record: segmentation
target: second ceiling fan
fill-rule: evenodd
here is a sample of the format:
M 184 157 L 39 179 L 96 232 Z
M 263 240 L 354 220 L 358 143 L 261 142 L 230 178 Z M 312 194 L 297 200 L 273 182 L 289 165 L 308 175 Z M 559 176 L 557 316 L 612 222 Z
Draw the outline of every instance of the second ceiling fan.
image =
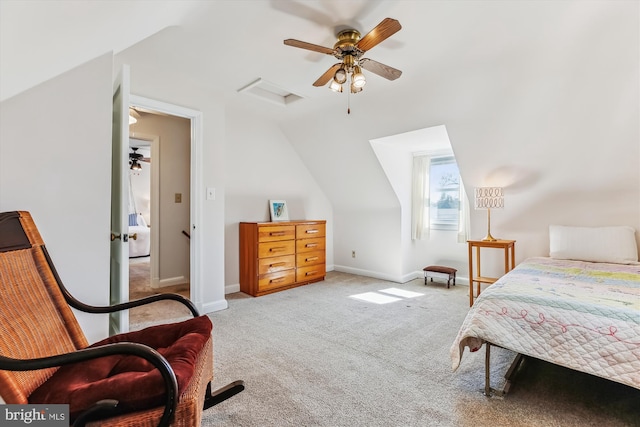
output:
M 343 91 L 342 85 L 350 79 L 349 85 L 351 93 L 356 93 L 361 91 L 366 82 L 365 77 L 361 69 L 365 69 L 389 80 L 395 80 L 403 73 L 399 70 L 368 58 L 363 58 L 363 54 L 403 28 L 397 20 L 390 18 L 386 18 L 362 38 L 356 29 L 344 29 L 337 34 L 338 40 L 332 48 L 322 46 L 293 39 L 284 40 L 285 45 L 309 50 L 334 56 L 341 61 L 332 66 L 312 84 L 316 87 L 323 86 L 331 81 L 330 88 L 338 93 Z
M 131 151 L 129 154 L 129 164 L 131 170 L 141 170 L 142 168 L 140 162 L 150 163 L 151 159 L 149 157 L 145 157 L 141 154 L 137 152 L 138 147 L 131 147 Z

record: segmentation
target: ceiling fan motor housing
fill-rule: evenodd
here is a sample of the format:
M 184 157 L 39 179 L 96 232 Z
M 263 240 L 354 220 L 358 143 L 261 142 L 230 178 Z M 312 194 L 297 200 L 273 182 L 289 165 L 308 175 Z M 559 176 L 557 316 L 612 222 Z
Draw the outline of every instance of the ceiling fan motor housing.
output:
M 334 56 L 345 63 L 345 66 L 352 66 L 354 61 L 360 58 L 365 52 L 356 47 L 356 43 L 360 40 L 360 34 L 357 30 L 347 29 L 338 33 L 338 40 L 334 45 Z

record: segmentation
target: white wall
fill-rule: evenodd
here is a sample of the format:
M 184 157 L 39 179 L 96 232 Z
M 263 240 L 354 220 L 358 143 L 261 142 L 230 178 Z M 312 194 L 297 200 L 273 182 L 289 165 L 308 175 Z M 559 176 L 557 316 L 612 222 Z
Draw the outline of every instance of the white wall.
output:
M 112 54 L 106 54 L 3 102 L 0 105 L 0 211 L 27 210 L 31 212 L 63 281 L 73 295 L 83 302 L 94 305 L 107 305 L 109 301 L 109 257 L 111 144 Z M 108 325 L 106 315 L 75 313 L 90 342 L 108 336 Z
M 226 136 L 226 157 L 227 171 L 226 175 L 225 248 L 225 281 L 229 292 L 239 290 L 239 222 L 270 221 L 268 199 L 283 199 L 287 201 L 290 220 L 307 219 L 327 220 L 327 243 L 326 247 L 327 269 L 333 269 L 333 245 L 334 225 L 332 208 L 330 203 L 297 154 L 292 148 L 288 139 L 274 123 L 263 119 L 254 113 L 244 110 L 229 109 L 227 113 Z
M 401 269 L 402 265 L 403 255 L 400 249 L 400 214 L 398 206 L 392 206 L 376 209 L 334 209 L 334 238 L 335 270 L 395 281 L 402 281 L 403 274 Z M 352 258 L 352 251 L 356 251 L 356 257 Z

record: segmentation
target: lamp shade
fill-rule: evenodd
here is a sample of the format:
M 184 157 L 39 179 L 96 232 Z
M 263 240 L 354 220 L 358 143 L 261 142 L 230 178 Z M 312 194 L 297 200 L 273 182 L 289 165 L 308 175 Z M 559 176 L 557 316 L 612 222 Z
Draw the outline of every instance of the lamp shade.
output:
M 475 209 L 500 209 L 504 208 L 504 191 L 502 187 L 475 187 Z
M 362 88 L 366 83 L 366 79 L 359 66 L 355 66 L 353 70 L 352 79 L 352 85 L 357 88 Z

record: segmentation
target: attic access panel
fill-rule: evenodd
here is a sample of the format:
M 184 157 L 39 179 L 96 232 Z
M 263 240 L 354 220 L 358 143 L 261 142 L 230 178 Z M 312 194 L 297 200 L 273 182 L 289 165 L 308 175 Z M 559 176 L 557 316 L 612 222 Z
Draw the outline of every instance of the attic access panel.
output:
M 259 77 L 258 79 L 238 90 L 238 93 L 244 93 L 252 95 L 266 101 L 282 106 L 286 106 L 296 101 L 303 99 L 302 97 L 292 92 L 280 87 L 275 84 L 266 81 Z

